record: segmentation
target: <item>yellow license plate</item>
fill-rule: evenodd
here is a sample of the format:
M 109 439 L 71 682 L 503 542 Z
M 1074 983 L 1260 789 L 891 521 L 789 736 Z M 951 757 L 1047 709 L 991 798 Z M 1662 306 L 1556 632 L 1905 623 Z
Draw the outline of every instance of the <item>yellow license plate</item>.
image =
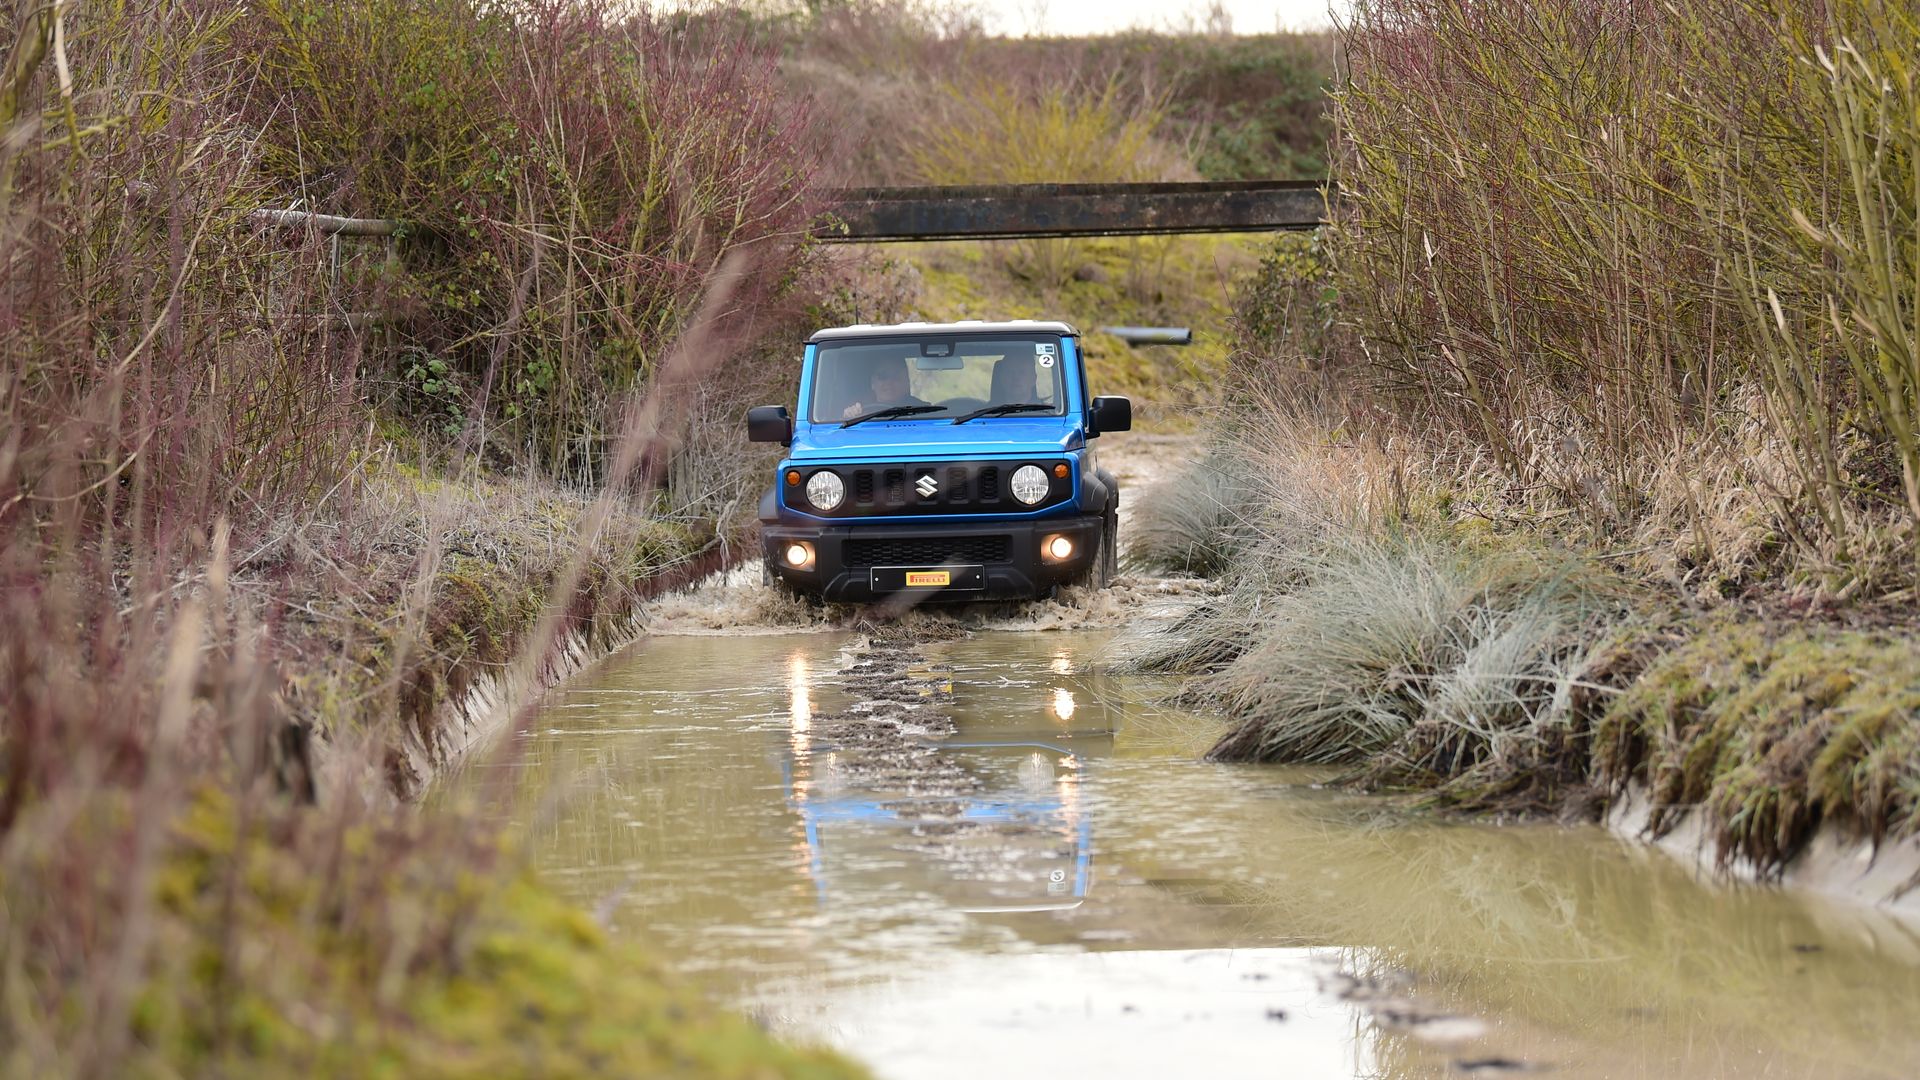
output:
M 905 576 L 905 583 L 907 587 L 926 586 L 947 586 L 951 584 L 951 575 L 949 571 L 908 571 Z

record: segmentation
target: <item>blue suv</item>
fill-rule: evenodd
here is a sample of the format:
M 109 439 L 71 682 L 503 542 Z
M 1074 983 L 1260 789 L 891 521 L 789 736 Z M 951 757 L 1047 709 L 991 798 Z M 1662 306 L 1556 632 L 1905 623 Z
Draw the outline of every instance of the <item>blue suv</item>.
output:
M 1131 403 L 1124 397 L 1090 397 L 1076 331 L 1062 322 L 1016 321 L 861 325 L 817 331 L 805 345 L 797 407 L 764 406 L 748 410 L 749 439 L 789 446 L 759 509 L 767 566 L 778 584 L 830 600 L 861 602 L 902 594 L 919 599 L 1031 598 L 1049 594 L 1057 584 L 1107 585 L 1115 574 L 1119 488 L 1113 475 L 1099 467 L 1093 439 L 1131 427 Z

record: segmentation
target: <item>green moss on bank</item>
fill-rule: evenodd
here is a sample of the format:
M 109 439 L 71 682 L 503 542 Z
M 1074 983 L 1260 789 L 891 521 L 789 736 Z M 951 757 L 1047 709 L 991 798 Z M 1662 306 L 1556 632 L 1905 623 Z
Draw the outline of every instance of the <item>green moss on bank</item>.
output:
M 1724 618 L 1698 629 L 1688 641 L 1662 654 L 1608 706 L 1596 725 L 1597 768 L 1616 785 L 1634 777 L 1646 780 L 1653 802 L 1653 828 L 1663 831 L 1687 808 L 1703 806 L 1715 827 L 1722 857 L 1740 856 L 1765 871 L 1778 870 L 1795 855 L 1822 822 L 1834 822 L 1875 839 L 1912 833 L 1920 824 L 1920 639 L 1905 633 L 1775 625 Z
M 368 820 L 334 833 L 312 821 L 250 815 L 228 796 L 209 792 L 195 799 L 175 826 L 156 886 L 153 973 L 133 1003 L 131 1072 L 149 1075 L 452 1077 L 666 1076 L 720 1078 L 853 1078 L 861 1072 L 830 1053 L 790 1048 L 676 983 L 631 944 L 611 940 L 584 914 L 554 897 L 487 838 L 458 834 L 447 822 Z

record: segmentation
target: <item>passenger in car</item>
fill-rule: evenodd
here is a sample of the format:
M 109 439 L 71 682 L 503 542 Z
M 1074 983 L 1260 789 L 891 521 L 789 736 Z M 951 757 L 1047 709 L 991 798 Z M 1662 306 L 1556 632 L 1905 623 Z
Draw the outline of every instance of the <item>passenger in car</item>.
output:
M 869 384 L 872 401 L 856 400 L 844 409 L 842 415 L 849 418 L 879 409 L 907 405 L 925 405 L 929 403 L 912 395 L 906 363 L 902 358 L 887 358 L 876 362 L 871 374 Z
M 989 405 L 1039 403 L 1035 366 L 1031 359 L 1022 357 L 1005 357 L 995 362 L 991 378 Z

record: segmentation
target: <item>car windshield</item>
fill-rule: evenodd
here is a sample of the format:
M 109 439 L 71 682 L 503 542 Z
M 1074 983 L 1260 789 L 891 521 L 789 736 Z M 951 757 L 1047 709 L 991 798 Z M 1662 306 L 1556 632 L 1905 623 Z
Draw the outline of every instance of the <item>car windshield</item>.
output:
M 1062 345 L 1059 335 L 1026 334 L 1002 336 L 913 337 L 881 340 L 829 341 L 817 345 L 810 416 L 815 423 L 842 422 L 893 407 L 938 406 L 898 419 L 950 423 L 956 418 L 992 406 L 1027 404 L 1045 408 L 1012 410 L 1017 416 L 1059 415 L 1063 412 Z

